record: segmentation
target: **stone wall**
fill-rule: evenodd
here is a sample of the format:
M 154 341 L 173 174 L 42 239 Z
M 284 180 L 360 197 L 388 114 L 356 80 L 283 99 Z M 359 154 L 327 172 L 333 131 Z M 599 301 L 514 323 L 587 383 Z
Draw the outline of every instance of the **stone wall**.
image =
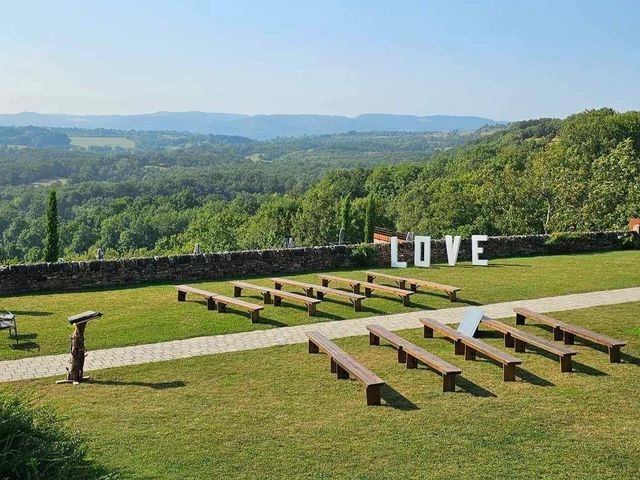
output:
M 290 274 L 341 268 L 358 268 L 350 255 L 353 246 L 327 246 L 319 247 L 214 253 L 199 255 L 188 255 L 95 261 L 0 266 L 0 294 L 70 290 L 158 281 L 177 282 L 258 275 Z M 576 235 L 550 246 L 546 235 L 490 237 L 484 245 L 486 258 L 492 259 L 502 257 L 533 255 L 563 252 L 577 252 L 609 250 L 622 248 L 629 232 L 600 232 Z M 432 244 L 431 263 L 446 262 L 445 241 L 433 239 Z M 380 266 L 388 266 L 390 262 L 390 247 L 386 244 L 374 245 Z M 470 239 L 462 239 L 458 260 L 467 260 L 471 258 Z M 413 244 L 401 244 L 400 249 L 400 260 L 413 261 Z

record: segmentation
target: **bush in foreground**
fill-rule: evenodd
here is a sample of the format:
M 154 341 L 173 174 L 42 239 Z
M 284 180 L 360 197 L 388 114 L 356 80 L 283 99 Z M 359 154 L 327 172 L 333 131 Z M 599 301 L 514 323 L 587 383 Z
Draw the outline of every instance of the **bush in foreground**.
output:
M 49 480 L 100 480 L 122 478 L 118 475 L 107 471 L 87 458 L 87 448 L 82 436 L 67 429 L 61 419 L 48 407 L 36 407 L 18 398 L 0 394 L 0 480 L 10 479 Z

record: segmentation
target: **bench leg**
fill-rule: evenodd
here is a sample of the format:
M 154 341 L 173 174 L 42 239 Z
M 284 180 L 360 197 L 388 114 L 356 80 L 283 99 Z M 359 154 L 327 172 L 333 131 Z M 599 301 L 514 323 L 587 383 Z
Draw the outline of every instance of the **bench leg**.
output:
M 398 363 L 406 363 L 407 361 L 407 356 L 406 352 L 401 348 L 403 347 L 399 347 L 397 351 L 397 355 Z
M 310 354 L 314 354 L 319 353 L 319 349 L 317 345 L 315 344 L 310 340 L 308 342 L 308 351 Z
M 418 362 L 416 358 L 411 355 L 407 354 L 406 355 L 406 365 L 407 369 L 413 369 L 417 368 L 418 364 Z
M 423 334 L 424 338 L 433 338 L 433 329 L 425 325 L 424 324 L 423 330 Z
M 222 303 L 218 301 L 217 306 L 217 312 L 220 313 L 224 313 L 226 310 L 226 304 Z
M 371 332 L 369 332 L 369 345 L 380 345 L 380 339 L 378 336 Z
M 266 304 L 271 304 L 272 302 L 272 297 L 270 292 L 264 292 L 263 295 L 263 303 Z M 275 297 L 273 300 L 273 304 L 277 306 L 279 306 L 280 305 L 281 297 Z
M 553 329 L 554 341 L 559 341 L 563 340 L 563 332 L 560 327 L 554 327 Z
M 234 297 L 241 297 L 242 289 L 241 287 L 235 286 L 234 287 Z
M 370 385 L 366 387 L 366 395 L 367 405 L 380 405 L 381 403 L 380 385 Z
M 317 299 L 322 300 L 324 299 L 324 293 L 319 291 L 317 291 L 316 294 Z
M 514 381 L 515 381 L 515 365 L 513 364 L 505 364 L 503 368 L 503 377 L 505 382 Z
M 329 285 L 329 280 L 325 279 L 321 279 L 321 285 L 324 287 L 328 287 Z
M 256 323 L 259 322 L 259 310 L 254 310 L 249 312 L 249 316 L 251 320 L 252 323 Z
M 476 351 L 468 346 L 466 346 L 464 354 L 465 356 L 465 360 L 475 360 L 476 358 Z
M 456 302 L 457 299 L 456 294 L 458 292 L 453 291 L 448 293 L 450 301 L 452 302 Z
M 282 288 L 282 284 L 278 283 L 274 283 L 274 288 L 277 290 L 281 290 Z
M 416 284 L 410 284 L 410 290 L 413 292 L 417 292 L 418 288 L 418 285 Z
M 178 300 L 179 302 L 183 302 L 186 301 L 186 292 L 184 292 L 178 291 Z
M 365 296 L 369 298 L 372 294 L 372 292 L 371 288 L 369 288 L 365 287 Z M 354 293 L 360 293 L 355 291 L 355 286 L 354 289 Z
M 504 343 L 505 347 L 510 348 L 514 348 L 514 338 L 508 333 L 507 332 L 504 336 Z
M 517 313 L 516 314 L 516 325 L 524 325 L 526 317 L 524 315 Z
M 356 299 L 352 301 L 354 307 L 354 311 L 360 311 L 362 310 L 362 306 L 361 299 Z
M 610 362 L 613 363 L 620 363 L 621 361 L 620 346 L 611 346 L 613 347 L 609 347 L 609 352 Z
M 402 297 L 402 300 L 403 306 L 410 307 L 410 296 L 408 295 L 406 295 Z
M 367 282 L 369 283 L 373 283 L 375 279 L 375 276 L 371 275 L 367 275 Z
M 406 282 L 405 280 L 401 280 L 396 283 L 398 283 L 398 287 L 402 289 L 406 289 Z
M 523 341 L 518 339 L 514 339 L 515 341 L 515 352 L 522 353 L 526 352 L 525 351 L 526 343 Z
M 340 365 L 336 364 L 336 371 L 337 379 L 341 379 L 348 380 L 350 377 L 348 371 L 341 367 Z
M 573 345 L 575 342 L 575 335 L 572 333 L 568 332 L 564 332 L 564 343 L 567 345 Z
M 337 369 L 337 365 L 332 357 L 330 360 L 330 369 L 331 373 L 336 373 Z
M 311 316 L 315 316 L 316 312 L 316 304 L 310 303 L 307 306 L 308 312 L 308 316 L 313 317 Z
M 561 372 L 571 372 L 572 370 L 572 356 L 570 355 L 564 355 L 560 357 L 560 360 Z
M 456 374 L 452 373 L 445 373 L 447 374 L 443 374 L 443 392 L 451 392 L 455 391 L 455 388 Z
M 354 294 L 360 294 L 361 292 L 360 285 L 358 284 L 356 284 L 352 286 L 352 290 Z M 368 296 L 370 296 L 369 294 Z
M 306 288 L 305 291 L 306 296 L 309 297 L 313 298 L 314 296 L 313 292 L 313 288 Z
M 464 344 L 460 341 L 458 340 L 454 340 L 454 351 L 455 355 L 461 355 L 465 354 L 465 348 Z
M 216 308 L 216 303 L 213 297 L 209 297 L 208 299 L 207 297 L 207 306 L 208 310 L 215 310 Z

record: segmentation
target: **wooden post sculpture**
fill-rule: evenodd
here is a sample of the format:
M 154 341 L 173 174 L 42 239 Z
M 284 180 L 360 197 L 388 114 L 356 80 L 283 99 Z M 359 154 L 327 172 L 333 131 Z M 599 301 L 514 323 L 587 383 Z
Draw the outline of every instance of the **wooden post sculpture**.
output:
M 70 365 L 67 369 L 67 379 L 58 381 L 55 383 L 70 383 L 77 384 L 90 378 L 91 377 L 85 377 L 83 373 L 86 354 L 84 343 L 84 333 L 87 323 L 91 320 L 101 317 L 103 313 L 92 311 L 87 311 L 68 318 L 70 324 L 75 326 L 74 331 L 71 337 Z

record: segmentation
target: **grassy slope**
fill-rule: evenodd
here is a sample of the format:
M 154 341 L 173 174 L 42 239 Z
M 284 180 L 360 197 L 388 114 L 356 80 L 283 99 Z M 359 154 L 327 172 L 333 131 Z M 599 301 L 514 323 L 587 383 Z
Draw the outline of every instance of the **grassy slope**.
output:
M 517 355 L 524 360 L 517 383 L 503 383 L 501 368 L 482 359 L 471 363 L 453 355 L 453 346 L 442 338 L 423 339 L 419 330 L 404 331 L 400 334 L 464 369 L 455 393 L 441 393 L 441 377 L 425 369 L 407 370 L 395 362 L 395 352 L 387 347 L 369 347 L 366 337 L 342 338 L 338 343 L 384 379 L 390 387 L 383 390 L 385 406 L 365 407 L 363 388 L 354 381 L 338 381 L 329 373 L 327 357 L 307 354 L 305 344 L 204 357 L 95 372 L 96 382 L 76 387 L 54 385 L 51 379 L 3 385 L 0 389 L 18 391 L 55 404 L 70 416 L 72 425 L 91 435 L 93 454 L 108 464 L 128 469 L 134 478 L 162 479 L 257 478 L 513 478 L 637 479 L 640 466 L 640 386 L 637 380 L 640 369 L 640 303 L 558 313 L 555 317 L 628 340 L 622 364 L 609 364 L 606 353 L 577 343 L 576 372 L 561 375 L 557 361 L 530 351 Z M 543 328 L 528 325 L 522 328 L 551 340 L 552 334 Z M 502 349 L 502 340 L 493 335 L 484 339 Z
M 115 147 L 134 148 L 135 144 L 134 142 L 125 137 L 78 137 L 70 136 L 71 144 L 75 146 L 88 147 L 95 146 L 100 147 L 104 146 Z
M 5 308 L 17 314 L 24 341 L 39 345 L 41 350 L 14 350 L 7 338 L 0 338 L 0 359 L 24 358 L 30 355 L 64 353 L 68 350 L 68 336 L 71 330 L 65 319 L 70 315 L 91 309 L 102 311 L 106 316 L 90 325 L 87 332 L 87 348 L 92 349 L 165 341 L 200 336 L 243 331 L 408 311 L 396 297 L 377 294 L 363 302 L 363 312 L 354 312 L 350 304 L 329 296 L 319 307 L 319 316 L 310 318 L 301 304 L 288 304 L 284 307 L 267 306 L 262 313 L 262 323 L 252 325 L 244 313 L 234 311 L 221 315 L 207 311 L 202 302 L 177 303 L 175 290 L 171 284 L 116 289 L 94 290 L 72 293 L 42 294 L 0 298 L 0 309 Z M 533 257 L 495 260 L 486 268 L 460 264 L 455 267 L 437 266 L 427 269 L 407 269 L 404 274 L 462 287 L 459 304 L 451 304 L 446 297 L 437 293 L 419 293 L 413 296 L 414 309 L 444 308 L 454 305 L 495 303 L 502 301 L 635 286 L 640 284 L 637 270 L 629 266 L 640 263 L 640 250 L 587 255 Z M 232 287 L 225 281 L 199 283 L 204 287 L 216 292 L 232 295 Z M 365 279 L 361 272 L 341 271 L 339 275 Z M 296 276 L 312 283 L 318 283 L 316 274 Z M 251 280 L 257 283 L 273 286 L 267 278 Z M 261 303 L 260 297 L 250 294 L 249 301 Z

